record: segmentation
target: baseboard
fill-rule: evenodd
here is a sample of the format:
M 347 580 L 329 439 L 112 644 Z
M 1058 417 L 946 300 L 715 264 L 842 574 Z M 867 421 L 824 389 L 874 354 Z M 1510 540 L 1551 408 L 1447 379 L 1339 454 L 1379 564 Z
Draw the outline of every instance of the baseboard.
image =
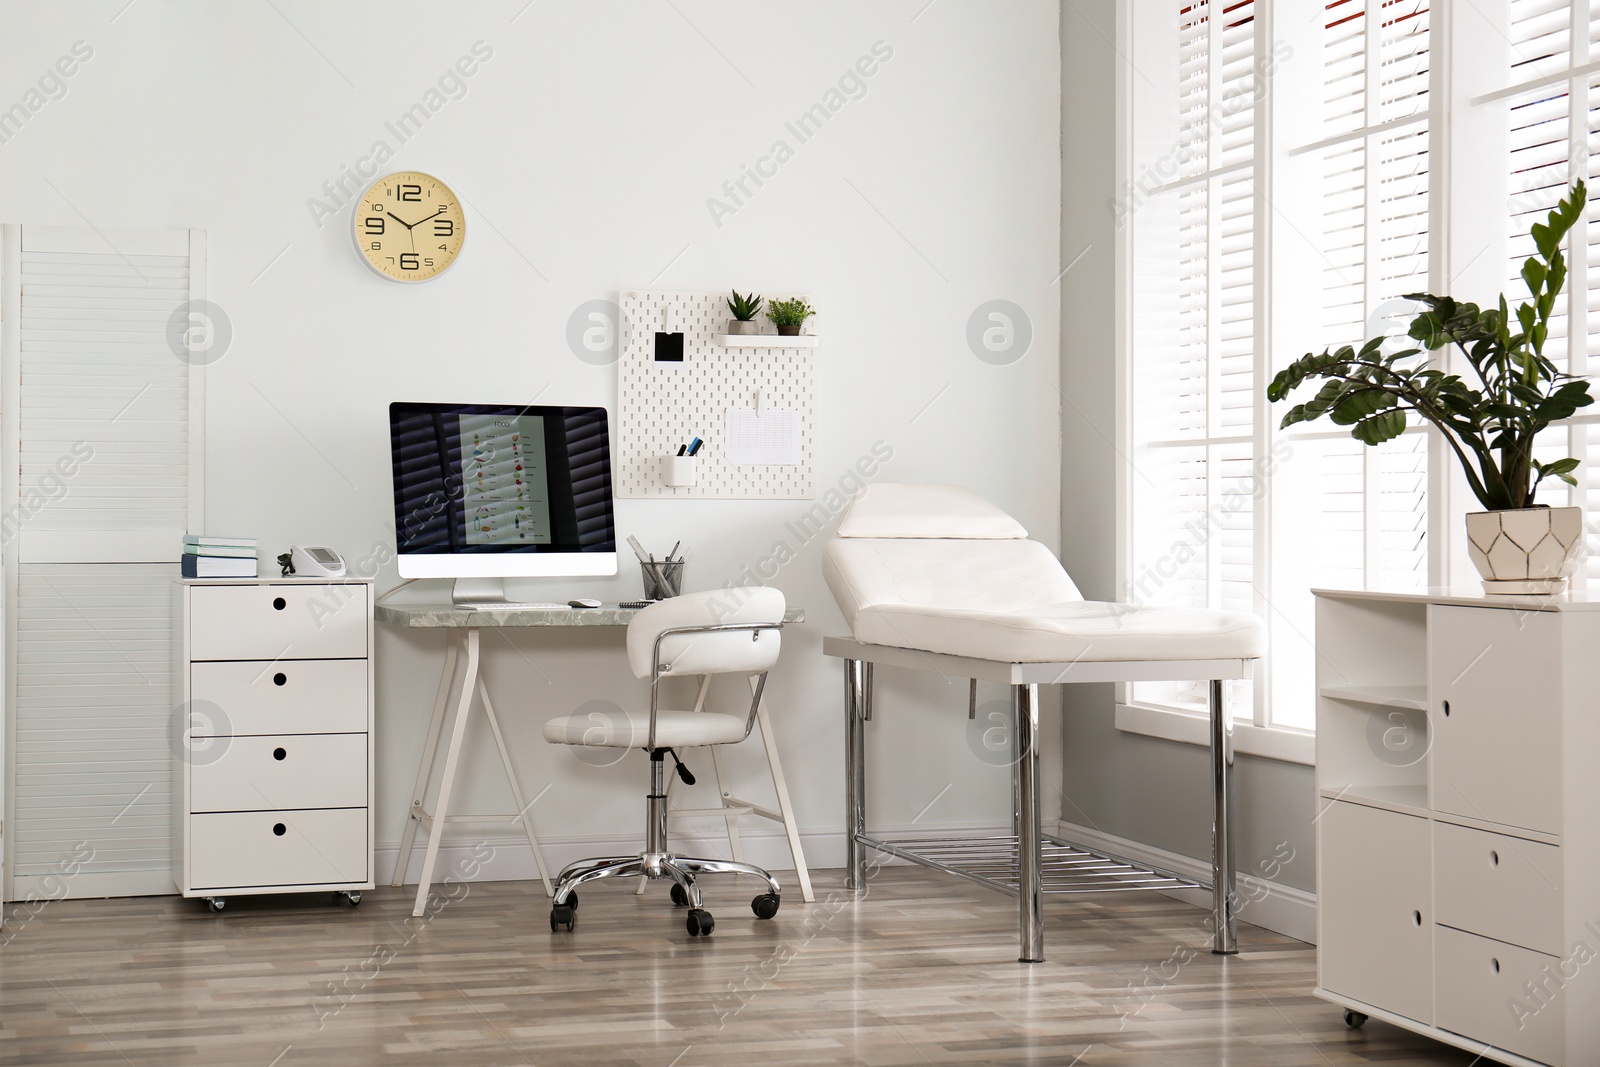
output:
M 450 876 L 463 881 L 496 881 L 538 879 L 538 867 L 525 837 L 500 833 L 475 838 L 468 832 L 451 830 L 450 839 L 441 845 L 434 876 L 435 884 Z M 571 862 L 597 856 L 634 854 L 642 847 L 638 831 L 602 837 L 539 837 L 540 851 L 551 874 Z M 744 832 L 740 834 L 746 861 L 775 872 L 791 871 L 795 868 L 786 837 L 780 832 Z M 678 853 L 716 858 L 732 858 L 727 838 L 720 830 L 700 832 L 675 821 L 671 829 L 671 845 Z M 801 844 L 809 869 L 842 868 L 845 854 L 844 833 L 840 832 L 801 832 Z M 399 853 L 399 842 L 377 846 L 375 867 L 379 884 L 390 884 Z M 402 882 L 413 886 L 419 880 L 426 840 L 419 835 Z
M 1241 920 L 1311 944 L 1316 942 L 1316 898 L 1314 893 L 1267 880 L 1255 874 L 1249 884 L 1239 883 L 1236 888 L 1240 903 L 1236 915 Z M 1205 882 L 1211 881 L 1211 862 L 1178 854 L 1062 820 L 1056 824 L 1055 834 L 1061 839 L 1134 862 L 1160 868 L 1183 877 Z M 1190 889 L 1162 891 L 1168 896 L 1209 909 L 1212 903 L 1209 890 Z

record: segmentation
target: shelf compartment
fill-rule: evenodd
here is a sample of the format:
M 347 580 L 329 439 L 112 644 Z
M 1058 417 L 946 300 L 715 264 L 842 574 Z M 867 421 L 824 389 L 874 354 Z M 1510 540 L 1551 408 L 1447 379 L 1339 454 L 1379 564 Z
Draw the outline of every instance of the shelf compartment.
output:
M 1323 787 L 1318 794 L 1323 800 L 1347 802 L 1394 812 L 1428 818 L 1430 812 L 1426 785 L 1421 783 L 1396 785 L 1355 784 L 1340 788 Z
M 1042 841 L 1041 868 L 1044 893 L 1073 894 L 1210 888 L 1209 884 L 1198 882 L 1167 871 L 1135 863 L 1046 837 Z M 1010 835 L 980 838 L 919 838 L 884 840 L 862 837 L 861 842 L 882 852 L 947 873 L 953 874 L 991 889 L 1015 895 L 1018 891 L 1018 838 Z
M 717 334 L 714 338 L 715 343 L 724 347 L 799 348 L 817 348 L 820 340 L 819 335 L 805 335 L 783 336 L 772 334 L 745 334 L 741 335 Z
M 1407 685 L 1326 686 L 1318 689 L 1318 695 L 1325 698 L 1385 707 L 1391 707 L 1425 712 L 1428 706 L 1426 685 Z

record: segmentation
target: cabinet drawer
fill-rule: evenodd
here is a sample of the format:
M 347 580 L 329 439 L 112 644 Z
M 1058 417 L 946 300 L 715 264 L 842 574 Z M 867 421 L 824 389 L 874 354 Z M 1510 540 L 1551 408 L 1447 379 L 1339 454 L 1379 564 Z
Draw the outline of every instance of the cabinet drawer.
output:
M 367 656 L 368 590 L 365 584 L 276 584 L 272 585 L 198 586 L 190 587 L 190 659 L 197 660 L 360 658 Z
M 1432 935 L 1430 823 L 1425 819 L 1343 802 L 1331 802 L 1318 820 L 1319 981 L 1323 988 L 1425 1023 L 1432 1021 Z
M 1560 798 L 1561 621 L 1557 613 L 1434 605 L 1428 613 L 1430 725 L 1432 729 L 1432 796 L 1434 809 L 1507 826 L 1559 834 Z
M 312 885 L 369 882 L 367 812 L 364 808 L 315 811 L 204 814 L 189 817 L 188 857 L 191 889 L 198 890 L 275 886 L 290 887 Z
M 1562 1064 L 1564 998 L 1560 989 L 1560 959 L 1440 926 L 1436 936 L 1436 978 L 1439 1027 L 1544 1063 Z M 1523 988 L 1528 983 L 1546 988 L 1542 1002 Z
M 367 806 L 367 734 L 353 734 L 250 736 L 219 739 L 209 751 L 219 753 L 212 761 L 190 767 L 190 812 L 236 812 Z
M 353 733 L 367 731 L 367 660 L 283 660 L 279 661 L 198 662 L 191 664 L 191 695 L 194 702 L 205 702 L 189 727 L 195 736 L 298 733 Z
M 1560 847 L 1443 823 L 1436 823 L 1434 841 L 1436 888 L 1436 918 L 1439 923 L 1545 953 L 1560 954 L 1560 882 L 1561 862 Z

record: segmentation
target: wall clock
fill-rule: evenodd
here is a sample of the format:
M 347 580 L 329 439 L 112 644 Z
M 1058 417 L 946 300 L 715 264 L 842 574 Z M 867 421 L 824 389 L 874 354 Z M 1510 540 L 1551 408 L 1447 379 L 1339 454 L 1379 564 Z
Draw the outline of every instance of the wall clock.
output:
M 436 277 L 453 265 L 463 246 L 465 233 L 464 216 L 458 198 L 446 184 L 425 173 L 410 171 L 393 173 L 377 180 L 360 196 L 354 215 L 354 237 L 361 255 L 372 268 L 385 277 L 402 282 L 422 282 Z

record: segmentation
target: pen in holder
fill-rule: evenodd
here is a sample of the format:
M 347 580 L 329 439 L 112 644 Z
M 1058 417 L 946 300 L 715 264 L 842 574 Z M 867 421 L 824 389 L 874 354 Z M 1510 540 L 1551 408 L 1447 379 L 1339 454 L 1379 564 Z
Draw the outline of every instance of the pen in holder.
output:
M 684 561 L 669 561 L 641 562 L 643 579 L 644 599 L 652 601 L 662 600 L 679 595 L 682 589 L 682 581 Z
M 662 456 L 663 477 L 666 485 L 673 487 L 695 487 L 697 458 L 689 455 Z

